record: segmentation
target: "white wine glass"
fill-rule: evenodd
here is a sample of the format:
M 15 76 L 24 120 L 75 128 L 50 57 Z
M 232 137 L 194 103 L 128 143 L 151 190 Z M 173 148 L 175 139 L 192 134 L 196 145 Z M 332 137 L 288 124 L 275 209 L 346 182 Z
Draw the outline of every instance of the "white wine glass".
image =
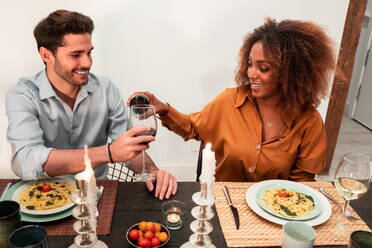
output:
M 370 158 L 366 155 L 362 153 L 355 152 L 351 152 L 344 155 L 338 164 L 335 172 L 334 185 L 339 194 L 345 199 L 345 203 L 342 210 L 345 217 L 346 217 L 350 220 L 356 218 L 352 216 L 348 209 L 349 204 L 351 200 L 355 200 L 360 198 L 364 196 L 367 192 L 369 188 L 371 177 L 371 165 Z M 345 230 L 347 226 L 346 222 L 341 222 L 337 224 Z
M 141 104 L 139 105 L 134 105 L 130 106 L 129 124 L 130 128 L 144 126 L 151 129 L 147 132 L 140 135 L 148 135 L 155 136 L 157 131 L 157 123 L 156 119 L 154 106 L 150 104 Z M 134 181 L 145 181 L 154 179 L 156 177 L 149 170 L 145 160 L 145 151 L 142 151 L 142 169 L 141 173 L 135 175 L 133 178 Z M 148 144 L 147 142 L 142 144 Z

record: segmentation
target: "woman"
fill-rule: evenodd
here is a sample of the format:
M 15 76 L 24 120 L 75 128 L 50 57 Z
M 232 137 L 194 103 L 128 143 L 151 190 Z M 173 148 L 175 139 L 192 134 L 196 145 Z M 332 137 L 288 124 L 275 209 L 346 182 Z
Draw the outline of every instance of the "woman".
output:
M 279 22 L 268 18 L 263 25 L 257 28 L 246 37 L 240 50 L 240 60 L 235 77 L 238 86 L 224 91 L 199 112 L 186 115 L 179 112 L 171 106 L 162 102 L 149 92 L 143 92 L 153 104 L 164 126 L 181 136 L 186 140 L 195 139 L 211 144 L 216 156 L 216 181 L 258 181 L 270 179 L 286 179 L 298 181 L 310 181 L 325 168 L 326 138 L 324 124 L 316 108 L 327 93 L 329 80 L 335 64 L 335 58 L 332 40 L 326 35 L 323 29 L 314 23 L 294 20 L 286 20 Z

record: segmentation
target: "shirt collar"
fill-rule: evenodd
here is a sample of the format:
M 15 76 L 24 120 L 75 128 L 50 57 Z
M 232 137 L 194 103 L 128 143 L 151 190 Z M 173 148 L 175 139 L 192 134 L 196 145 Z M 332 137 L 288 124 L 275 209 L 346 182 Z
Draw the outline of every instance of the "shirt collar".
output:
M 40 98 L 41 100 L 55 96 L 57 96 L 55 92 L 50 83 L 46 73 L 46 69 L 44 69 L 40 74 L 40 79 L 39 90 Z
M 246 100 L 252 103 L 256 107 L 255 101 L 253 96 L 251 92 L 250 91 L 245 89 L 242 87 L 238 87 L 237 96 L 235 102 L 235 108 L 239 108 L 240 107 L 244 104 Z M 288 129 L 291 129 L 294 122 L 300 113 L 299 112 L 295 112 L 291 114 L 283 114 L 282 118 L 283 118 L 284 123 Z
M 40 74 L 40 81 L 39 90 L 40 98 L 41 100 L 52 97 L 57 95 L 52 86 L 47 76 L 46 69 L 44 69 Z M 79 95 L 80 93 L 82 96 L 86 96 L 88 92 L 90 93 L 95 91 L 96 87 L 97 87 L 97 83 L 95 80 L 91 80 L 91 77 L 89 76 L 87 84 L 81 87 Z
M 239 87 L 238 87 L 236 100 L 235 101 L 235 107 L 238 108 L 242 106 L 246 100 L 250 101 L 251 103 L 255 102 L 252 100 L 254 99 L 250 91 L 247 90 L 243 88 L 243 86 Z

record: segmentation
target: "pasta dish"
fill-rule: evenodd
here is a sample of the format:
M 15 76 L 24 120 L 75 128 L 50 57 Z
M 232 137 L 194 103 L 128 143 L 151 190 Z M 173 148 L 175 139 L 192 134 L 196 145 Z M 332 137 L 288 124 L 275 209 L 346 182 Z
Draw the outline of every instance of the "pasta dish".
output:
M 308 195 L 291 190 L 287 189 L 279 188 L 274 189 L 270 189 L 265 191 L 261 197 L 261 201 L 271 210 L 275 213 L 288 218 L 293 218 L 302 217 L 308 215 L 315 207 L 314 201 L 312 197 Z
M 60 207 L 65 205 L 71 203 L 71 195 L 76 189 L 75 185 L 64 179 L 57 179 L 59 180 L 43 182 L 39 181 L 34 183 L 30 186 L 23 190 L 20 194 L 20 205 L 30 210 L 46 210 Z

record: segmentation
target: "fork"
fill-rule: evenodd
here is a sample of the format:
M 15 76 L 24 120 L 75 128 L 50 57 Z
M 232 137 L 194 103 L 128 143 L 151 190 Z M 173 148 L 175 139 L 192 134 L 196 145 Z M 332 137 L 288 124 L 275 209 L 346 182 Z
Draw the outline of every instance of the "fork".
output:
M 341 208 L 345 217 L 355 220 L 359 220 L 359 218 L 353 216 L 347 208 L 347 206 L 345 205 L 343 205 L 339 202 L 332 196 L 323 188 L 320 188 L 319 191 L 328 198 L 334 202 L 335 204 Z
M 7 184 L 4 189 L 0 197 L 0 201 L 1 201 L 10 187 L 12 183 L 11 182 L 7 183 Z

